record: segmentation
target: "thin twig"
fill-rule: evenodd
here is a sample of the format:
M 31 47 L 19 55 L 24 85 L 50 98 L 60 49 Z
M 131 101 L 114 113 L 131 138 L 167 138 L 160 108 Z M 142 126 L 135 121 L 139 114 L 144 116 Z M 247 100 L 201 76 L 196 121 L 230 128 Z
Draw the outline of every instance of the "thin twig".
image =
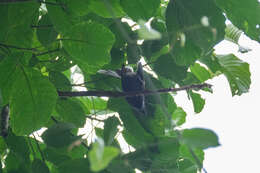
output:
M 210 88 L 213 86 L 210 84 L 205 83 L 201 84 L 196 84 L 188 85 L 177 88 L 166 88 L 152 91 L 148 90 L 143 91 L 131 92 L 125 92 L 107 91 L 78 91 L 74 92 L 68 91 L 58 91 L 58 95 L 64 97 L 73 97 L 88 96 L 107 97 L 126 97 L 131 96 L 146 95 L 150 95 L 160 93 L 176 92 L 178 91 L 194 89 L 199 89 L 206 88 L 206 87 Z
M 39 51 L 35 48 L 28 48 L 20 47 L 13 45 L 11 45 L 0 43 L 0 46 L 7 48 L 12 48 L 22 50 L 29 51 L 33 51 L 34 52 Z
M 47 51 L 36 54 L 34 55 L 36 56 L 40 56 L 45 55 L 50 53 L 57 52 L 61 50 L 62 49 L 58 48 L 56 49 Z

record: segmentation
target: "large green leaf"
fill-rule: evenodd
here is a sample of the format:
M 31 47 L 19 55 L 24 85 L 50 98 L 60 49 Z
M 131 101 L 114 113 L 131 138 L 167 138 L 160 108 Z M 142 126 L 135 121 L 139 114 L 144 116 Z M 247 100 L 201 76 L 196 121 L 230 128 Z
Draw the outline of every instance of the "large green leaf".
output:
M 65 122 L 73 123 L 76 127 L 83 127 L 85 123 L 86 116 L 85 115 L 84 109 L 81 104 L 80 101 L 74 98 L 62 98 L 57 100 L 56 110 L 57 112 L 62 118 Z
M 226 1 L 220 0 L 216 0 L 217 5 L 221 7 L 227 16 L 227 17 L 234 25 L 240 29 L 241 29 L 249 36 L 256 40 L 260 41 L 260 31 L 259 27 L 260 21 L 260 8 L 259 1 L 255 0 L 246 0 L 248 1 L 240 0 L 224 0 Z
M 180 107 L 179 107 L 173 112 L 172 117 L 172 118 L 177 126 L 179 126 L 185 123 L 186 119 L 186 112 Z
M 105 18 L 116 18 L 124 16 L 125 14 L 121 6 L 120 5 L 120 0 L 90 0 L 89 3 L 89 9 L 99 15 Z
M 31 26 L 36 18 L 37 21 L 38 16 L 40 3 L 39 3 L 35 1 L 23 1 L 25 2 L 15 3 L 5 3 L 7 4 L 1 3 L 0 6 L 0 42 L 9 45 L 15 45 L 17 46 L 30 48 L 31 46 L 32 38 L 33 34 L 33 30 Z
M 153 17 L 153 16 L 156 12 L 156 11 L 160 5 L 160 0 L 121 0 L 121 4 L 124 10 L 127 14 L 129 16 L 134 20 L 137 21 L 140 19 L 148 20 L 149 18 Z
M 65 5 L 65 10 L 70 12 L 72 14 L 78 16 L 82 16 L 87 15 L 90 11 L 89 6 L 90 8 L 90 1 L 88 0 L 72 0 L 74 1 L 68 0 L 61 0 Z
M 219 146 L 220 145 L 218 141 L 218 136 L 211 130 L 199 128 L 193 128 L 191 129 L 186 129 L 182 131 L 182 135 L 181 139 L 182 143 L 186 144 L 187 145 L 192 148 L 206 149 L 206 148 Z
M 110 30 L 104 26 L 100 24 L 92 22 L 82 22 L 84 23 L 77 24 L 71 27 L 63 39 L 63 43 L 66 51 L 70 54 L 72 59 L 77 63 L 84 72 L 89 73 L 94 73 L 101 67 L 106 64 L 110 62 L 110 50 L 114 42 L 114 36 Z
M 249 69 L 249 64 L 239 59 L 234 55 L 233 54 L 229 54 L 227 55 L 217 55 L 217 58 L 221 67 L 221 71 L 224 73 L 227 78 L 232 92 L 232 96 L 236 95 L 240 95 L 249 91 L 250 86 L 251 82 L 250 76 L 251 76 Z
M 225 22 L 225 18 L 222 11 L 217 7 L 214 1 L 204 0 L 170 0 L 170 1 L 167 7 L 166 14 L 166 23 L 168 32 L 171 38 L 171 43 L 174 47 L 175 42 L 176 42 L 178 37 L 181 37 L 181 33 L 184 33 L 184 40 L 190 40 L 199 47 L 203 49 L 204 51 L 208 51 L 213 46 L 217 43 L 224 38 Z
M 17 78 L 14 84 L 15 88 L 12 93 L 10 104 L 11 126 L 14 132 L 19 135 L 29 134 L 36 130 L 40 129 L 48 121 L 55 106 L 57 97 L 57 93 L 56 90 L 46 77 L 43 76 L 39 71 L 21 66 L 16 70 L 20 72 L 17 74 Z

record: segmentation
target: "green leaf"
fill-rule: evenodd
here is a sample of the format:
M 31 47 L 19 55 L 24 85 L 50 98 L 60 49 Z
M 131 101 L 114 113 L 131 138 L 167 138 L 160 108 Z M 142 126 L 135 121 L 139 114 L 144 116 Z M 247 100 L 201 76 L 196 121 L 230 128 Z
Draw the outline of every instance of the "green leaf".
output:
M 173 81 L 178 83 L 179 82 L 185 78 L 187 73 L 187 67 L 177 65 L 174 60 L 171 56 L 170 54 L 166 54 L 159 57 L 154 64 L 154 71 L 160 75 L 169 79 L 173 80 Z
M 184 160 L 179 160 L 178 165 L 179 165 L 179 169 L 180 173 L 197 173 L 198 169 L 196 164 L 192 163 L 191 161 L 187 159 L 182 159 Z
M 83 173 L 90 172 L 89 165 L 89 163 L 87 159 L 84 159 L 83 158 L 79 159 L 69 160 L 65 162 L 60 165 L 59 164 L 58 170 L 59 168 L 59 172 L 64 173 L 70 173 L 74 172 L 79 173 Z
M 125 13 L 120 5 L 120 0 L 100 0 L 98 1 L 94 0 L 90 0 L 89 3 L 89 9 L 94 12 L 100 16 L 104 17 L 105 18 L 117 18 L 122 17 L 126 14 Z
M 27 143 L 25 138 L 21 136 L 15 136 L 14 134 L 10 133 L 6 139 L 6 143 L 9 149 L 13 152 L 18 156 L 19 160 L 23 160 L 23 162 L 28 163 L 30 162 L 29 156 L 30 152 L 29 151 L 29 147 Z
M 33 29 L 31 27 L 33 21 L 38 18 L 39 9 L 40 3 L 33 1 L 26 1 L 28 2 L 23 1 L 25 2 L 15 3 L 1 3 L 0 6 L 0 42 L 9 45 L 15 45 L 21 47 L 31 47 L 33 33 Z
M 49 17 L 48 14 L 42 16 L 38 24 L 37 31 L 36 31 L 38 39 L 41 43 L 42 45 L 46 47 L 50 44 L 56 40 L 58 34 L 55 30 Z
M 203 163 L 204 157 L 204 151 L 202 149 L 198 148 L 193 148 L 192 150 L 195 155 L 196 155 L 197 159 L 195 158 L 194 157 L 194 156 L 190 151 L 189 145 L 188 147 L 186 144 L 182 144 L 184 145 L 180 145 L 179 152 L 180 150 L 180 156 L 185 159 L 189 159 L 191 161 L 195 164 L 197 164 L 198 160 L 202 163 Z
M 211 147 L 215 147 L 220 145 L 218 141 L 218 136 L 211 130 L 199 128 L 193 128 L 191 129 L 187 129 L 183 130 L 181 139 L 182 143 L 186 144 L 187 145 L 192 148 L 196 148 L 205 149 Z
M 177 40 L 172 49 L 171 54 L 174 58 L 177 64 L 181 66 L 188 66 L 194 64 L 195 61 L 199 58 L 200 58 L 201 54 L 201 49 L 195 44 L 189 40 L 184 41 L 184 43 L 183 44 L 181 40 Z
M 153 40 L 160 39 L 161 37 L 161 36 L 160 32 L 159 32 L 152 28 L 149 28 L 146 24 L 145 26 L 145 21 L 141 20 L 139 20 L 138 23 L 140 25 L 140 29 L 138 30 L 137 31 L 140 39 L 149 40 Z
M 42 134 L 42 138 L 47 145 L 54 147 L 59 148 L 67 146 L 80 139 L 80 137 L 78 136 L 73 136 L 71 132 L 71 130 L 75 128 L 76 127 L 72 124 L 68 123 L 58 123 L 49 128 Z
M 234 1 L 232 0 L 223 1 L 219 0 L 216 0 L 217 5 L 224 11 L 227 16 L 228 19 L 231 20 L 232 24 L 233 24 L 240 29 L 241 29 L 249 36 L 253 39 L 260 41 L 260 36 L 259 38 L 260 32 L 259 27 L 258 27 L 260 23 L 260 9 L 259 2 L 256 0 L 251 0 L 247 1 L 239 0 Z
M 82 22 L 84 23 L 77 24 L 71 27 L 62 41 L 64 45 L 65 50 L 71 55 L 72 60 L 74 60 L 85 73 L 94 73 L 101 67 L 106 64 L 110 62 L 110 50 L 114 42 L 114 36 L 109 29 L 102 25 L 97 23 L 91 22 Z
M 72 98 L 62 98 L 57 100 L 56 110 L 57 112 L 62 118 L 65 122 L 68 122 L 73 124 L 77 127 L 83 127 L 85 123 L 86 119 L 85 113 L 83 108 L 82 105 L 78 99 Z
M 79 98 L 79 99 L 84 106 L 85 112 L 93 113 L 95 114 L 101 111 L 104 111 L 107 107 L 107 101 L 101 98 L 97 97 L 83 97 Z
M 50 173 L 49 169 L 46 164 L 42 161 L 38 159 L 35 159 L 32 163 L 32 172 L 35 173 Z
M 208 70 L 199 64 L 197 63 L 194 64 L 194 65 L 190 67 L 191 72 L 201 81 L 199 82 L 205 82 L 207 80 L 211 78 L 211 76 Z
M 200 113 L 204 107 L 205 103 L 205 99 L 202 98 L 200 94 L 196 93 L 195 93 L 191 91 L 191 92 L 188 93 L 190 94 L 193 104 L 195 114 L 196 113 Z
M 227 55 L 217 55 L 217 58 L 221 66 L 221 70 L 227 78 L 232 92 L 232 96 L 236 95 L 240 95 L 244 93 L 247 93 L 249 90 L 251 82 L 250 76 L 251 76 L 249 69 L 249 64 L 239 59 L 234 55 L 233 54 L 229 54 Z
M 110 97 L 108 104 L 108 108 L 111 110 L 118 112 L 120 116 L 120 119 L 123 121 L 125 129 L 125 133 L 130 136 L 135 143 L 136 146 L 141 146 L 151 142 L 154 140 L 152 135 L 147 132 L 141 125 L 139 121 L 137 120 L 128 104 L 124 99 L 111 99 Z
M 65 11 L 64 8 L 63 9 L 61 5 L 54 5 L 47 3 L 46 5 L 48 13 L 48 15 L 50 19 L 52 24 L 54 25 L 55 29 L 58 32 L 65 33 L 70 30 L 68 29 L 75 23 L 74 18 L 70 15 L 69 15 L 68 11 Z M 56 4 L 58 2 L 55 0 L 48 0 L 48 2 Z
M 79 16 L 83 16 L 88 14 L 90 11 L 90 1 L 85 0 L 81 1 L 83 0 L 72 0 L 74 1 L 68 0 L 61 0 L 64 2 L 66 11 L 68 11 L 75 15 Z
M 170 1 L 167 7 L 166 14 L 166 20 L 167 30 L 169 34 L 171 42 L 169 43 L 173 46 L 175 46 L 175 43 L 179 38 L 182 34 L 184 36 L 185 40 L 189 40 L 199 47 L 205 51 L 207 51 L 213 47 L 213 46 L 224 38 L 225 30 L 225 18 L 222 11 L 217 7 L 214 1 L 202 0 L 193 1 L 187 0 L 170 0 Z
M 43 153 L 46 159 L 47 160 L 52 163 L 56 165 L 59 165 L 64 162 L 71 159 L 70 157 L 63 153 L 59 152 L 56 148 L 48 147 L 47 148 L 43 150 Z
M 153 17 L 155 14 L 160 5 L 160 0 L 121 0 L 121 4 L 124 10 L 127 14 L 129 16 L 135 21 L 137 21 L 140 19 L 147 20 L 148 22 L 149 18 Z
M 186 119 L 186 112 L 180 107 L 179 107 L 173 112 L 172 117 L 172 118 L 177 126 L 179 126 L 185 123 Z
M 70 91 L 72 90 L 72 86 L 69 80 L 63 73 L 56 71 L 53 71 L 49 72 L 49 78 L 50 80 L 54 85 L 57 89 L 57 90 L 62 91 Z
M 104 147 L 104 141 L 100 138 L 98 138 L 96 142 L 93 145 L 93 147 L 89 153 L 89 159 L 91 166 L 91 170 L 96 172 L 105 169 L 108 165 L 119 153 L 118 149 L 113 147 Z
M 114 117 L 110 117 L 105 120 L 104 131 L 104 141 L 106 145 L 111 145 L 113 141 L 116 134 L 117 134 L 118 130 L 117 126 L 121 124 L 120 123 L 118 119 L 119 118 Z
M 13 54 L 9 56 L 4 58 L 0 63 L 0 76 L 1 80 L 0 81 L 0 85 L 3 102 L 2 104 L 5 105 L 9 103 L 9 100 L 14 82 L 16 81 L 17 75 L 16 76 L 17 70 L 16 66 L 18 62 L 18 60 L 21 56 L 22 58 L 22 55 L 18 53 L 17 54 Z
M 17 78 L 14 84 L 17 87 L 13 90 L 10 103 L 10 107 L 11 125 L 13 131 L 18 135 L 30 134 L 34 131 L 39 129 L 45 125 L 49 119 L 54 108 L 56 103 L 57 95 L 56 90 L 46 77 L 43 76 L 40 72 L 30 68 L 20 67 L 18 70 L 20 74 L 17 74 Z

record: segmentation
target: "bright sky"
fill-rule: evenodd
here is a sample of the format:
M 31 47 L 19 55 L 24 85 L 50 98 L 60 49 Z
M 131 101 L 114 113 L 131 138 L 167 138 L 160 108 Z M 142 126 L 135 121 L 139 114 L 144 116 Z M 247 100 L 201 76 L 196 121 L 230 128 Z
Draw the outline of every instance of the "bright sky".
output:
M 188 100 L 184 92 L 178 93 L 175 98 L 178 105 L 184 108 L 187 113 L 187 121 L 183 127 L 187 128 L 196 127 L 210 128 L 218 134 L 221 146 L 216 148 L 212 148 L 205 150 L 205 157 L 204 166 L 209 173 L 260 173 L 260 134 L 260 100 L 260 58 L 260 45 L 255 42 L 250 40 L 244 35 L 240 40 L 242 45 L 246 46 L 252 49 L 251 52 L 244 54 L 238 53 L 238 46 L 227 41 L 222 42 L 216 46 L 216 54 L 222 54 L 233 53 L 243 60 L 250 64 L 251 78 L 252 82 L 249 93 L 238 96 L 232 97 L 230 89 L 226 78 L 222 75 L 207 82 L 213 85 L 214 94 L 205 93 L 202 97 L 206 98 L 206 103 L 203 111 L 199 114 L 195 114 L 193 111 L 192 102 Z

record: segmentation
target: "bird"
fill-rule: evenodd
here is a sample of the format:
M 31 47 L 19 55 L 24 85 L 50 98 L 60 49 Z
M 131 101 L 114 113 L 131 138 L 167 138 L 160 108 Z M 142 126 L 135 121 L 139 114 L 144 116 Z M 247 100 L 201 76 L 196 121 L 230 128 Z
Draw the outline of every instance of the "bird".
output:
M 135 73 L 132 67 L 123 65 L 121 69 L 121 78 L 122 90 L 125 92 L 131 92 L 144 91 L 145 89 L 145 83 L 144 79 L 143 68 L 141 63 L 140 60 L 137 64 L 137 69 Z M 127 96 L 126 99 L 129 104 L 130 105 L 136 110 L 140 112 L 145 115 L 146 114 L 145 101 L 145 97 L 143 93 L 142 95 L 134 96 Z

